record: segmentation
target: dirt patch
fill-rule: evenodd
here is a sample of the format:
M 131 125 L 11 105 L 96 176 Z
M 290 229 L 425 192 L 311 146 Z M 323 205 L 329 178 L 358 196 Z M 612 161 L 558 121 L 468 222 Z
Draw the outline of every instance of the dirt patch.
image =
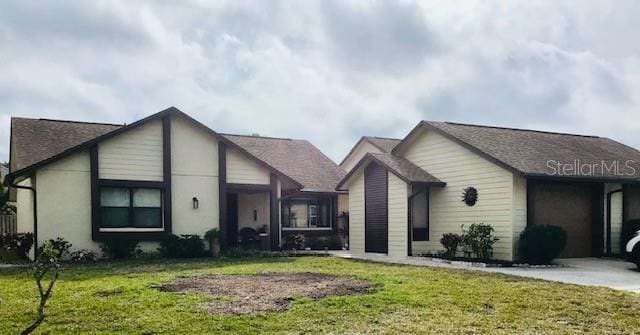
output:
M 341 296 L 370 293 L 373 287 L 372 283 L 347 277 L 343 277 L 313 273 L 263 273 L 255 275 L 222 275 L 200 276 L 182 279 L 160 286 L 160 290 L 170 292 L 185 292 L 205 294 L 215 296 L 214 300 L 206 303 L 204 307 L 212 314 L 233 315 L 259 314 L 269 312 L 281 312 L 288 309 L 291 301 L 299 297 L 306 297 L 316 300 L 331 296 Z

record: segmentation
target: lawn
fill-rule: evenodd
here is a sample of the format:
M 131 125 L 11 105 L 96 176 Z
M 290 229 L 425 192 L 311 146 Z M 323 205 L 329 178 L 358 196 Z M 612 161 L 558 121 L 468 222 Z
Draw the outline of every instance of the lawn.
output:
M 127 334 L 283 333 L 350 334 L 359 333 L 394 334 L 398 333 L 479 334 L 558 334 L 577 333 L 620 334 L 640 333 L 640 295 L 601 288 L 583 287 L 484 273 L 372 263 L 325 257 L 298 257 L 294 258 L 271 258 L 216 261 L 211 260 L 179 261 L 156 260 L 103 263 L 87 266 L 69 266 L 61 276 L 47 309 L 47 317 L 37 334 Z M 255 316 L 210 316 L 201 305 L 212 298 L 195 294 L 180 294 L 158 291 L 157 286 L 178 278 L 207 274 L 252 274 L 260 272 L 313 272 L 349 276 L 373 282 L 376 290 L 370 294 L 327 298 L 316 301 L 306 298 L 294 300 L 289 311 Z M 37 293 L 28 269 L 0 269 L 0 334 L 15 334 L 32 321 L 35 314 Z

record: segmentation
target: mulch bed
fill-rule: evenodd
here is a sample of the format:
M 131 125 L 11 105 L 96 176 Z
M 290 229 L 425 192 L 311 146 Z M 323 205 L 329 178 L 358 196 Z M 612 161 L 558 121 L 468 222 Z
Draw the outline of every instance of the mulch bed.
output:
M 254 275 L 212 275 L 191 277 L 177 280 L 160 286 L 160 291 L 173 292 L 184 292 L 204 294 L 217 298 L 204 304 L 209 313 L 221 315 L 252 315 L 271 312 L 282 312 L 287 310 L 294 298 L 305 297 L 316 300 L 331 296 L 344 296 L 370 293 L 374 285 L 369 282 L 352 278 L 313 273 L 262 273 Z

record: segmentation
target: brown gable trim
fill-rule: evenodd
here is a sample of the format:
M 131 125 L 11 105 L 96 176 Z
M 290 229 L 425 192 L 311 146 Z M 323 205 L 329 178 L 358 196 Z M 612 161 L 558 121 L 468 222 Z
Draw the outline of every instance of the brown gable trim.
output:
M 354 175 L 356 171 L 372 162 L 379 164 L 387 170 L 391 172 L 406 183 L 409 184 L 413 183 L 427 185 L 443 187 L 446 186 L 446 182 L 418 182 L 412 181 L 408 179 L 397 171 L 370 153 L 367 153 L 345 177 L 340 181 L 336 187 L 336 190 L 341 190 L 341 187 Z
M 160 119 L 170 115 L 178 115 L 183 117 L 189 121 L 213 135 L 219 140 L 238 150 L 260 164 L 264 167 L 282 177 L 290 181 L 298 187 L 303 188 L 302 184 L 253 155 L 243 148 L 214 131 L 210 128 L 191 117 L 177 108 L 173 106 L 142 119 L 80 144 L 74 147 L 68 149 L 58 154 L 9 174 L 5 178 L 5 184 L 10 184 L 18 177 L 32 172 L 41 167 L 53 162 L 69 156 L 79 151 L 90 147 L 95 144 L 118 135 L 129 130 L 136 128 L 153 120 Z

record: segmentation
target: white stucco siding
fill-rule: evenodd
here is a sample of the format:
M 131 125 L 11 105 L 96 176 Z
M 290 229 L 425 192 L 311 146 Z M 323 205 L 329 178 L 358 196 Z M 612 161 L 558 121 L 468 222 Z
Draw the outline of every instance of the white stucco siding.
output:
M 206 231 L 219 225 L 218 146 L 218 141 L 214 136 L 181 118 L 174 117 L 171 121 L 172 201 L 172 229 L 174 234 L 195 234 L 203 236 Z M 197 197 L 199 205 L 197 209 L 193 209 L 193 197 Z
M 40 245 L 46 240 L 62 237 L 71 243 L 73 250 L 86 249 L 100 251 L 99 244 L 92 241 L 91 232 L 91 200 L 89 155 L 87 151 L 83 151 L 37 170 L 36 179 L 38 222 L 38 241 Z
M 359 143 L 349 155 L 348 155 L 340 166 L 347 172 L 351 170 L 366 154 L 370 152 L 375 153 L 381 153 L 380 149 L 369 142 L 365 140 Z
M 16 194 L 16 198 L 17 232 L 33 232 L 33 191 L 26 189 L 17 189 Z M 32 182 L 30 177 L 18 183 L 18 185 L 28 187 L 32 187 Z
M 257 184 L 268 185 L 270 182 L 270 171 L 258 163 L 244 154 L 233 148 L 228 147 L 226 152 L 227 176 L 227 183 L 250 184 Z
M 365 228 L 364 223 L 365 219 L 364 194 L 364 175 L 361 170 L 351 177 L 351 182 L 347 185 L 349 192 L 349 216 L 349 251 L 355 255 L 364 255 Z
M 250 194 L 244 193 L 238 194 L 238 228 L 241 229 L 246 227 L 258 230 L 266 225 L 268 231 L 270 223 L 270 197 L 268 192 L 263 192 L 261 193 L 254 193 Z M 254 221 L 253 211 L 256 211 L 256 218 Z
M 162 131 L 162 120 L 156 120 L 125 132 L 99 144 L 99 178 L 104 179 L 159 181 L 163 181 L 163 154 Z
M 408 185 L 394 174 L 388 171 L 388 256 L 395 258 L 399 258 L 406 257 L 408 252 Z
M 442 188 L 435 187 L 430 189 L 430 241 L 415 243 L 414 253 L 443 250 L 439 241 L 443 234 L 448 232 L 461 233 L 461 225 L 468 226 L 474 223 L 490 224 L 495 230 L 496 236 L 500 239 L 494 246 L 494 257 L 501 259 L 513 259 L 513 194 L 514 182 L 512 173 L 433 131 L 424 131 L 405 149 L 403 156 L 446 183 L 446 187 Z M 479 199 L 475 206 L 467 206 L 461 199 L 463 189 L 472 186 L 478 190 Z

